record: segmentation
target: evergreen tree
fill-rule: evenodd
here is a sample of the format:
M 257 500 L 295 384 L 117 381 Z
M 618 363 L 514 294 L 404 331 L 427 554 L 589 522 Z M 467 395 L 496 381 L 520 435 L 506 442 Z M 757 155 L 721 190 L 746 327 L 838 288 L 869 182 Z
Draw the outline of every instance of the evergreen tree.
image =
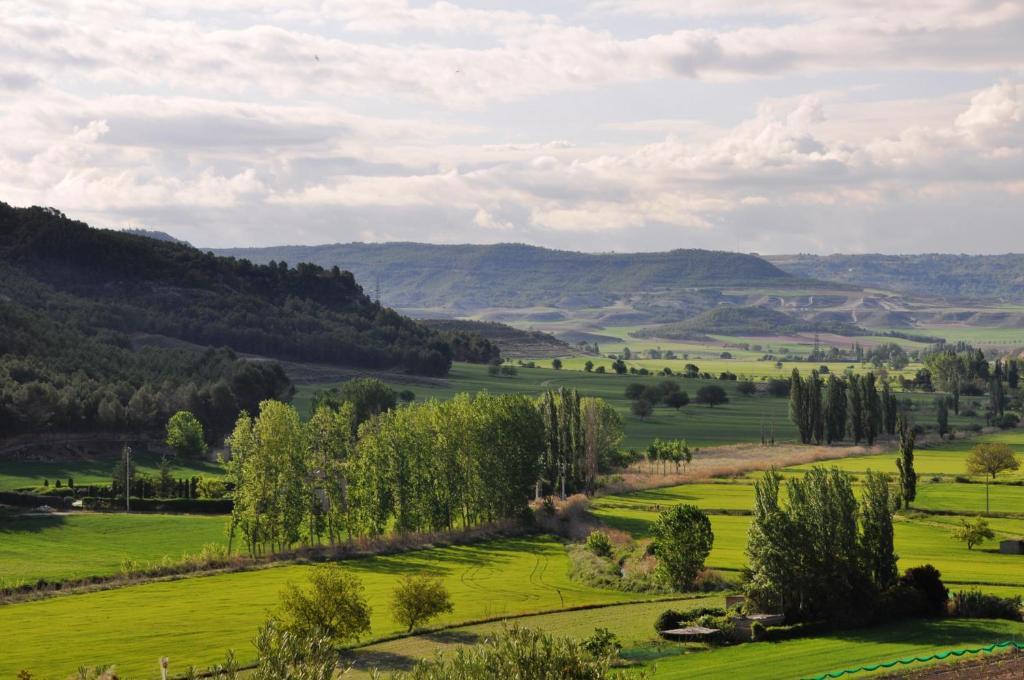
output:
M 881 402 L 884 432 L 890 435 L 894 435 L 896 428 L 896 422 L 898 414 L 898 403 L 889 381 L 885 380 L 883 384 L 881 395 Z
M 849 385 L 847 390 L 848 402 L 849 431 L 854 443 L 859 444 L 864 437 L 864 408 L 863 397 L 862 378 L 854 374 L 850 374 L 849 379 Z
M 1005 409 L 1005 395 L 1002 381 L 998 375 L 994 375 L 989 384 L 990 407 L 990 411 L 993 417 L 1003 416 Z
M 830 375 L 827 384 L 824 412 L 825 424 L 825 434 L 826 442 L 831 444 L 837 441 L 841 441 L 845 438 L 847 405 L 846 384 L 843 380 L 834 375 Z
M 940 437 L 944 437 L 949 431 L 949 418 L 948 401 L 946 397 L 940 397 L 935 399 L 938 429 Z
M 861 378 L 860 384 L 862 388 L 862 413 L 863 421 L 862 430 L 864 437 L 869 445 L 873 445 L 876 437 L 882 427 L 882 413 L 881 402 L 876 387 L 876 378 L 874 373 L 869 373 Z
M 900 480 L 901 499 L 905 508 L 909 508 L 911 503 L 916 497 L 917 476 L 914 466 L 914 448 L 916 435 L 901 412 L 897 422 L 897 432 L 899 447 L 899 456 L 896 461 L 899 472 Z
M 822 382 L 817 371 L 812 371 L 804 391 L 807 399 L 806 410 L 809 430 L 816 444 L 820 445 L 824 438 L 824 418 L 822 404 Z
M 797 428 L 801 443 L 806 444 L 810 442 L 812 431 L 808 410 L 808 396 L 806 392 L 806 385 L 801 377 L 798 369 L 794 368 L 790 380 L 790 391 L 789 410 L 791 419 Z

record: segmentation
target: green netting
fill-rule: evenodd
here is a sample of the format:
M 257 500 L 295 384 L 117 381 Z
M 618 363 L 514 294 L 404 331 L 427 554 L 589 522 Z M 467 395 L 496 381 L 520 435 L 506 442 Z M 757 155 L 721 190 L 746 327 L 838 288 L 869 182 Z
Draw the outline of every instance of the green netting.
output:
M 850 669 L 846 669 L 829 672 L 802 680 L 827 680 L 862 672 L 870 672 L 878 670 L 891 668 L 898 665 L 906 665 L 946 659 L 950 657 L 958 657 L 968 654 L 988 653 L 998 650 L 1012 648 L 1019 650 L 1024 650 L 1024 643 L 1012 641 L 1005 641 L 978 648 L 968 649 L 950 650 L 923 657 L 911 657 Z

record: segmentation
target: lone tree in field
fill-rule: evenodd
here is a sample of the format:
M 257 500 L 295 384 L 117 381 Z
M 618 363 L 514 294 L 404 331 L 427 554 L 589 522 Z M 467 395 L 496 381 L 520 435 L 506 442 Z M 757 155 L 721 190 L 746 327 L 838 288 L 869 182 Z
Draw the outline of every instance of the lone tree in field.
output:
M 653 553 L 659 561 L 658 568 L 660 572 L 671 585 L 678 590 L 684 590 L 692 586 L 712 548 L 714 537 L 710 521 L 706 513 L 692 505 L 679 505 L 661 513 L 652 530 L 653 538 L 652 545 Z
M 901 496 L 904 508 L 909 508 L 911 503 L 916 497 L 917 476 L 914 467 L 914 448 L 916 435 L 901 413 L 897 418 L 897 425 L 896 429 L 899 443 L 899 456 L 896 461 L 899 472 Z
M 721 387 L 717 385 L 704 385 L 697 390 L 695 400 L 697 403 L 706 404 L 710 407 L 720 404 L 728 403 L 729 400 L 726 391 Z
M 395 621 L 407 627 L 407 632 L 412 632 L 417 626 L 443 613 L 449 613 L 454 610 L 448 591 L 440 577 L 421 576 L 405 576 L 393 592 L 392 601 L 392 610 Z
M 632 403 L 631 409 L 633 414 L 643 420 L 653 414 L 653 404 L 649 401 L 645 399 L 638 399 Z
M 207 449 L 204 437 L 203 426 L 194 415 L 187 411 L 178 411 L 168 421 L 166 428 L 167 434 L 166 443 L 181 456 L 199 456 L 205 453 Z
M 972 550 L 975 545 L 979 545 L 986 540 L 994 539 L 995 535 L 985 519 L 979 518 L 972 522 L 966 520 L 961 518 L 959 527 L 955 528 L 952 533 L 953 537 L 967 544 L 969 550 Z
M 989 482 L 994 481 L 997 475 L 1002 472 L 1019 469 L 1019 462 L 1010 447 L 1003 443 L 980 443 L 975 446 L 967 460 L 967 470 L 970 475 L 985 475 L 986 501 L 986 514 L 989 514 Z
M 561 370 L 563 366 L 562 360 L 558 358 L 554 358 L 551 363 L 554 370 Z
M 306 590 L 289 583 L 281 597 L 281 612 L 285 628 L 298 635 L 311 637 L 325 636 L 334 646 L 357 640 L 360 636 L 369 632 L 371 609 L 366 601 L 363 583 L 354 575 L 347 572 L 337 565 L 315 567 L 309 575 L 309 586 Z
M 677 391 L 666 396 L 664 403 L 668 406 L 677 410 L 689 404 L 690 400 L 687 391 Z

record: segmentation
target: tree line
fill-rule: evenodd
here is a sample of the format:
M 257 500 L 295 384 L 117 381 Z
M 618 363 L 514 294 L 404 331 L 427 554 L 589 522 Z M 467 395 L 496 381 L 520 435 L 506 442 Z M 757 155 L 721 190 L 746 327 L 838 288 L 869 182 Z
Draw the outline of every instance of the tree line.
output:
M 791 375 L 789 394 L 790 417 L 796 426 L 802 443 L 829 444 L 850 439 L 855 443 L 865 442 L 870 446 L 881 433 L 892 435 L 896 433 L 899 405 L 888 381 L 883 381 L 880 390 L 874 372 L 861 375 L 849 374 L 845 379 L 830 373 L 825 380 L 816 370 L 804 379 L 795 367 Z
M 333 543 L 358 536 L 450 530 L 521 517 L 534 495 L 593 490 L 598 469 L 619 444 L 622 427 L 615 412 L 601 400 L 581 397 L 574 391 L 548 392 L 537 400 L 521 395 L 461 394 L 446 402 L 432 401 L 360 414 L 358 405 L 350 401 L 322 401 L 305 424 L 293 406 L 270 400 L 261 403 L 257 415 L 241 414 L 228 441 L 232 453 L 227 472 L 235 490 L 230 534 L 240 536 L 252 553 L 280 550 L 301 541 Z

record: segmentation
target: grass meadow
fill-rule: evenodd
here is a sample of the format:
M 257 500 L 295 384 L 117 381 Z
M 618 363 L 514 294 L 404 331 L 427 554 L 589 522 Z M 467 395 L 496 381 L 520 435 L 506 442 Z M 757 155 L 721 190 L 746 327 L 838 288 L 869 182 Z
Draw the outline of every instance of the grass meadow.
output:
M 485 366 L 457 362 L 446 380 L 432 383 L 396 384 L 395 388 L 412 390 L 418 399 L 448 399 L 460 392 L 520 393 L 536 396 L 546 389 L 575 388 L 585 395 L 601 397 L 608 401 L 623 417 L 625 435 L 624 448 L 644 449 L 655 437 L 686 439 L 692 447 L 699 447 L 760 441 L 762 424 L 774 424 L 776 441 L 792 441 L 797 433 L 788 416 L 788 399 L 764 395 L 746 396 L 739 394 L 733 381 L 709 381 L 676 377 L 600 374 L 565 368 L 557 371 L 549 367 L 519 368 L 516 376 L 490 376 Z M 666 380 L 674 380 L 693 399 L 700 386 L 711 383 L 722 386 L 729 394 L 729 403 L 714 407 L 692 403 L 678 410 L 657 405 L 652 416 L 642 420 L 630 412 L 631 403 L 624 396 L 625 387 L 634 382 L 654 386 Z M 934 394 L 905 394 L 914 404 L 916 420 L 928 425 L 934 421 Z M 300 386 L 294 401 L 301 414 L 308 415 L 312 399 L 316 391 L 335 386 L 330 384 Z M 951 416 L 950 422 L 953 427 L 964 427 L 982 422 L 976 419 Z M 803 373 L 816 366 L 804 363 L 797 365 Z M 565 360 L 570 367 L 578 362 L 581 370 L 584 359 Z M 790 365 L 785 371 L 786 376 L 793 369 Z
M 197 553 L 208 543 L 226 544 L 227 517 L 223 516 L 141 514 L 90 514 L 18 516 L 6 517 L 0 523 L 0 587 L 11 587 L 44 579 L 51 581 L 117 574 L 124 559 L 156 563 L 166 556 L 177 560 L 184 553 Z
M 124 677 L 155 677 L 157 659 L 167 655 L 179 670 L 189 663 L 202 668 L 221 660 L 226 650 L 233 647 L 243 661 L 253 657 L 251 642 L 257 627 L 278 604 L 280 591 L 288 582 L 303 583 L 310 566 L 290 565 L 243 572 L 166 580 L 141 585 L 0 606 L 0 630 L 3 634 L 4 654 L 0 656 L 0 677 L 12 677 L 25 668 L 39 678 L 64 678 L 81 664 L 115 663 Z M 567 553 L 560 542 L 547 538 L 502 540 L 478 545 L 449 547 L 346 561 L 344 566 L 363 580 L 372 613 L 372 638 L 399 633 L 402 627 L 391 619 L 388 604 L 391 592 L 401 575 L 425 572 L 442 577 L 452 596 L 455 611 L 438 619 L 437 624 L 450 624 L 510 615 L 551 611 L 581 605 L 644 599 L 634 594 L 588 587 L 569 580 Z
M 753 643 L 704 651 L 680 653 L 682 647 L 669 648 L 670 656 L 650 659 L 647 664 L 655 669 L 654 677 L 666 680 L 697 678 L 704 680 L 781 680 L 816 676 L 823 673 L 915 656 L 924 656 L 952 649 L 971 648 L 1012 639 L 1020 640 L 1024 634 L 1024 624 L 995 620 L 946 619 L 942 620 L 921 620 L 835 633 L 830 635 L 777 642 Z M 876 677 L 885 673 L 859 673 L 855 677 Z M 636 655 L 643 660 L 646 650 L 640 649 Z
M 92 460 L 53 462 L 37 462 L 0 460 L 0 492 L 25 487 L 39 487 L 45 479 L 52 487 L 58 479 L 64 485 L 71 477 L 76 486 L 109 485 L 113 471 L 119 459 L 103 457 Z M 217 463 L 201 460 L 176 459 L 171 461 L 172 476 L 184 478 L 195 476 L 216 476 L 224 474 L 223 468 Z M 131 454 L 137 473 L 157 475 L 161 458 L 158 454 L 141 452 Z
M 669 608 L 684 609 L 723 606 L 724 600 L 720 594 L 662 601 L 604 606 L 590 609 L 543 614 L 519 618 L 509 622 L 497 621 L 453 628 L 438 632 L 400 638 L 370 645 L 356 650 L 352 658 L 356 668 L 344 677 L 361 680 L 371 677 L 368 670 L 385 660 L 389 668 L 410 666 L 420 659 L 433 657 L 436 651 L 448 652 L 460 646 L 477 642 L 508 624 L 543 630 L 557 635 L 585 638 L 593 634 L 595 628 L 606 628 L 615 634 L 624 646 L 640 646 L 650 640 L 654 631 L 653 622 L 660 613 Z

